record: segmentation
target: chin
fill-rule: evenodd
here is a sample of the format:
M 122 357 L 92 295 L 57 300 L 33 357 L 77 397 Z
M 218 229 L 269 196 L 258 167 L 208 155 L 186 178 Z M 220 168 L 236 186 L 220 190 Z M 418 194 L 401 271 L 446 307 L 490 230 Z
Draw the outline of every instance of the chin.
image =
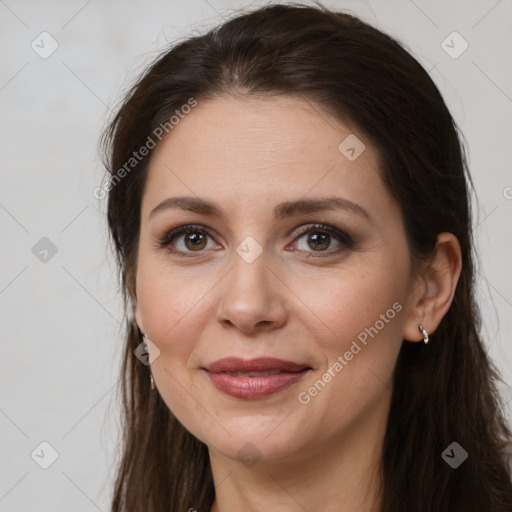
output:
M 198 428 L 197 430 L 192 427 L 189 431 L 208 446 L 210 450 L 217 452 L 230 459 L 244 462 L 247 466 L 247 460 L 275 463 L 297 458 L 306 451 L 307 441 L 307 432 L 299 433 L 301 426 L 292 421 L 286 426 L 279 424 L 275 417 L 273 421 L 252 415 L 238 418 L 232 422 L 225 422 L 223 425 L 226 430 L 219 426 L 214 432 Z

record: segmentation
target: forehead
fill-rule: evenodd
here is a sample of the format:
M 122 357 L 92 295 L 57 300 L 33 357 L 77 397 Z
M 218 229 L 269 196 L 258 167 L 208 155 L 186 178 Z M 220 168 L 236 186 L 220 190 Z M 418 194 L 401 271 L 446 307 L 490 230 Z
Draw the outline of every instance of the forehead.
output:
M 376 198 L 384 208 L 390 199 L 378 172 L 379 156 L 369 140 L 351 126 L 341 122 L 313 103 L 293 97 L 245 98 L 226 96 L 201 102 L 188 114 L 183 116 L 152 154 L 146 186 L 145 203 L 153 203 L 170 195 L 193 195 L 218 199 L 237 210 L 257 207 L 310 195 L 316 196 L 341 194 L 352 200 L 364 203 L 370 211 L 377 209 Z

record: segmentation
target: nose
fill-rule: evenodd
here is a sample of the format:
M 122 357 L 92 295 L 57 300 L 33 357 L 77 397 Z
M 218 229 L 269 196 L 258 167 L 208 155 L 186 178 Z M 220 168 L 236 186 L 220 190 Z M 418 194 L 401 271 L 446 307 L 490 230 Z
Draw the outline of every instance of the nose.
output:
M 233 266 L 223 280 L 218 292 L 220 298 L 217 310 L 217 320 L 226 328 L 238 329 L 247 334 L 254 334 L 258 332 L 271 330 L 281 327 L 286 323 L 288 316 L 286 305 L 286 287 L 281 280 L 277 272 L 270 267 L 264 251 L 255 261 L 249 263 L 235 253 L 233 257 Z

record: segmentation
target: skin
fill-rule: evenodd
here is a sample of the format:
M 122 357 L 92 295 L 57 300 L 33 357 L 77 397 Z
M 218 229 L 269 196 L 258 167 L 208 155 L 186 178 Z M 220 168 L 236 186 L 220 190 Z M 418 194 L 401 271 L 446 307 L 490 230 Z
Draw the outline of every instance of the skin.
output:
M 134 311 L 138 325 L 160 351 L 150 367 L 159 393 L 179 421 L 208 447 L 217 494 L 211 511 L 316 510 L 370 512 L 379 504 L 380 460 L 391 395 L 392 374 L 403 339 L 412 342 L 422 341 L 419 322 L 432 334 L 449 308 L 460 272 L 460 250 L 456 238 L 447 232 L 439 235 L 435 256 L 417 275 L 411 275 L 410 256 L 400 209 L 378 174 L 379 155 L 363 134 L 322 112 L 319 107 L 291 97 L 242 99 L 225 96 L 197 104 L 153 153 L 143 196 Z M 248 358 L 270 356 L 306 364 L 313 369 L 297 384 L 265 398 L 250 400 L 232 398 L 215 389 L 201 367 L 227 355 Z M 361 349 L 307 404 L 299 403 L 298 394 L 308 390 L 348 349 L 361 332 L 373 325 L 397 302 L 402 308 Z M 300 214 L 276 221 L 272 209 L 281 202 L 334 196 L 350 200 L 365 209 L 370 219 L 347 209 Z M 195 196 L 215 202 L 225 216 L 221 219 L 181 209 L 164 209 L 150 217 L 150 212 L 165 199 L 177 196 Z M 310 234 L 299 235 L 299 228 L 323 222 L 350 234 L 355 242 L 350 248 L 331 235 L 318 250 Z M 213 232 L 197 249 L 182 233 L 167 248 L 157 243 L 172 228 L 188 224 L 206 226 Z M 355 161 L 349 161 L 337 148 L 351 132 L 365 143 L 365 149 Z M 247 236 L 254 237 L 263 252 L 250 264 L 235 251 Z M 246 465 L 239 452 L 253 454 L 256 464 Z M 191 258 L 172 254 L 168 249 L 189 253 Z

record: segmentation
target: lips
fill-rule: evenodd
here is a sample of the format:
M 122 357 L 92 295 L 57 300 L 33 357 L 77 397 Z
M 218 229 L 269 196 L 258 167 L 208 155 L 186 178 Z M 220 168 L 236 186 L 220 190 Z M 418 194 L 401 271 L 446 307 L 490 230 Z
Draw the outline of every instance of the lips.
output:
M 305 364 L 301 364 L 289 361 L 273 358 L 259 358 L 250 360 L 246 360 L 239 358 L 229 357 L 218 360 L 204 368 L 211 373 L 234 372 L 266 372 L 270 371 L 285 372 L 289 372 L 291 373 L 301 371 L 305 368 L 310 368 Z
M 307 365 L 274 358 L 260 358 L 251 360 L 230 357 L 219 360 L 203 368 L 215 388 L 223 393 L 237 398 L 250 399 L 262 398 L 283 390 L 302 379 L 312 368 Z
M 260 377 L 279 374 L 284 372 L 281 370 L 276 369 L 276 370 L 263 371 L 241 372 L 221 372 L 225 374 L 236 377 Z

